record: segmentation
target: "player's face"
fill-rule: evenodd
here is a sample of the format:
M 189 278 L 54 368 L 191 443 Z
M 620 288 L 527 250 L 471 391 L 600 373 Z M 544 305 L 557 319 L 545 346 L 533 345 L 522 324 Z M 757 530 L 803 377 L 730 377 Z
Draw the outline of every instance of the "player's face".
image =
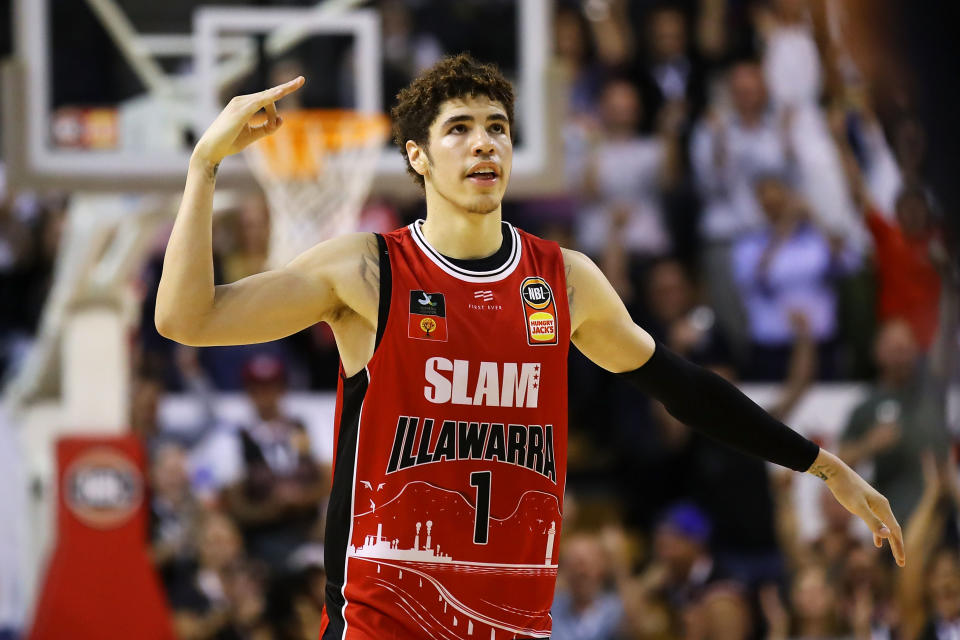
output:
M 498 210 L 508 182 L 512 164 L 512 144 L 506 111 L 500 102 L 482 96 L 450 100 L 442 104 L 437 117 L 430 126 L 428 152 L 421 159 L 426 189 L 460 209 L 472 213 L 489 213 Z

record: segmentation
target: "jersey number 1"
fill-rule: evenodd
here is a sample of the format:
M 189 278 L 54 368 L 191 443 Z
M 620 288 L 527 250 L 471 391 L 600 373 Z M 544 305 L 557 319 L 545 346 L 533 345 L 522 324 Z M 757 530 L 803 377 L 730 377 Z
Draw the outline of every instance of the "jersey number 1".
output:
M 491 477 L 492 471 L 478 471 L 470 473 L 470 485 L 477 488 L 475 516 L 475 521 L 474 544 L 486 544 L 488 540 L 490 505 Z

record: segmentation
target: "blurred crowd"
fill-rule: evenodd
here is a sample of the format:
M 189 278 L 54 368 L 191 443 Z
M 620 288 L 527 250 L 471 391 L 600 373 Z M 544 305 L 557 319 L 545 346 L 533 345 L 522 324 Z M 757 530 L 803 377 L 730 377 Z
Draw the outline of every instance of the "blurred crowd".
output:
M 937 199 L 926 183 L 925 136 L 905 88 L 878 99 L 843 47 L 843 11 L 827 0 L 677 0 L 673 1 L 557 0 L 554 62 L 563 77 L 566 105 L 562 130 L 567 192 L 548 198 L 504 202 L 504 219 L 593 257 L 640 325 L 681 355 L 731 380 L 772 383 L 778 391 L 768 411 L 784 420 L 816 381 L 858 381 L 869 388 L 832 448 L 851 465 L 867 469 L 905 528 L 908 564 L 900 570 L 862 535 L 824 487 L 817 538 L 801 537 L 789 473 L 782 473 L 704 438 L 570 350 L 569 479 L 552 640 L 857 638 L 960 639 L 960 478 L 945 409 L 945 391 L 956 374 L 958 291 Z M 153 555 L 183 640 L 250 638 L 316 638 L 324 590 L 323 517 L 331 470 L 315 458 L 306 427 L 283 409 L 287 390 L 332 390 L 338 375 L 337 345 L 325 324 L 271 344 L 193 350 L 159 337 L 152 320 L 165 238 L 160 238 L 138 280 L 142 306 L 132 369 L 131 427 L 149 450 Z M 0 206 L 0 376 L 13 376 L 35 336 L 57 253 L 69 196 L 4 190 Z M 265 269 L 272 215 L 262 194 L 250 192 L 214 224 L 214 262 L 218 283 L 232 282 Z M 382 0 L 385 82 L 391 94 L 447 52 L 437 30 L 423 29 L 418 1 Z M 385 232 L 424 215 L 423 204 L 376 199 L 364 206 L 359 228 Z M 213 394 L 242 390 L 254 409 L 250 424 L 222 424 L 211 409 Z M 165 425 L 158 406 L 173 391 L 200 405 L 196 425 Z M 281 75 L 298 64 L 286 60 Z

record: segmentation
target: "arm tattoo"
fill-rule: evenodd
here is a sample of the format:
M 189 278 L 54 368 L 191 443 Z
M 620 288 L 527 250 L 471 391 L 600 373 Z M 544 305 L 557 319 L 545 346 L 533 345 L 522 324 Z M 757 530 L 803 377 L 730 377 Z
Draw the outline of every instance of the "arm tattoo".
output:
M 825 481 L 829 480 L 837 475 L 837 470 L 830 465 L 826 464 L 821 464 L 811 467 L 808 472 Z
M 215 163 L 210 169 L 208 173 L 208 180 L 215 181 L 220 166 L 220 162 Z
M 375 298 L 378 298 L 380 285 L 380 268 L 378 250 L 378 244 L 375 236 L 371 234 L 368 244 L 360 262 L 360 273 L 361 279 L 366 286 L 369 294 Z

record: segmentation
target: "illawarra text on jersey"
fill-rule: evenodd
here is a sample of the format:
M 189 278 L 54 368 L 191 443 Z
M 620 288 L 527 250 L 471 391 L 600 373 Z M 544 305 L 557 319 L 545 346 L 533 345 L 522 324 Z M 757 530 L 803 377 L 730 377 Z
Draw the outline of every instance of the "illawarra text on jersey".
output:
M 435 440 L 431 437 L 435 421 L 430 418 L 423 419 L 415 416 L 399 416 L 391 455 L 386 473 L 391 473 L 420 465 L 446 461 L 465 460 L 485 460 L 501 462 L 527 468 L 546 477 L 556 484 L 556 468 L 552 425 L 530 425 L 444 420 Z

